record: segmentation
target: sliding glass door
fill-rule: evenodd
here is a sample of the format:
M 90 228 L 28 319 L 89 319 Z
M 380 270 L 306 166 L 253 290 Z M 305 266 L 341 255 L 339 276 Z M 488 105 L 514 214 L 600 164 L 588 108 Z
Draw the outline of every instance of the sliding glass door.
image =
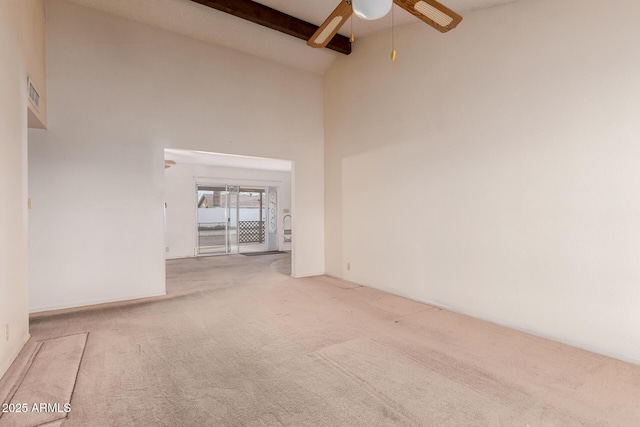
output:
M 197 240 L 196 255 L 208 255 L 242 253 L 267 250 L 267 242 L 268 238 L 265 229 L 267 213 L 266 206 L 265 188 L 255 187 L 243 187 L 222 185 L 198 185 L 196 189 L 197 193 Z

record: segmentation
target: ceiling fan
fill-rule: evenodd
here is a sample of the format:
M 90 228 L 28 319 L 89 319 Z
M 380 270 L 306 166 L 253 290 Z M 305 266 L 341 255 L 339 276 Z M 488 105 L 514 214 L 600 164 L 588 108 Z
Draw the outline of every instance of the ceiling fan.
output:
M 354 12 L 358 17 L 369 20 L 380 19 L 388 13 L 394 3 L 426 23 L 443 33 L 455 28 L 462 19 L 460 15 L 435 0 L 341 0 L 340 3 L 307 42 L 309 46 L 316 48 L 322 48 L 326 46 Z

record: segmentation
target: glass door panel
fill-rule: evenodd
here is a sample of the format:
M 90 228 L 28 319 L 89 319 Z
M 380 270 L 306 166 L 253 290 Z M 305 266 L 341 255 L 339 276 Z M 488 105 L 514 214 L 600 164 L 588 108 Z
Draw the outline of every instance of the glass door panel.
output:
M 265 188 L 253 188 L 241 187 L 239 195 L 239 241 L 241 253 L 266 251 L 265 223 Z
M 228 194 L 226 186 L 198 186 L 197 191 L 197 255 L 218 254 L 225 254 L 227 250 L 227 216 L 226 209 Z

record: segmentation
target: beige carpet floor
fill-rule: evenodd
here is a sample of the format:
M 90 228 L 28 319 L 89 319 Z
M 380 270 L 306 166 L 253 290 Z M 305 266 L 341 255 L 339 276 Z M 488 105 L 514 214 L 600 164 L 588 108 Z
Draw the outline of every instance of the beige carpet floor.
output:
M 33 316 L 31 326 L 33 340 L 90 332 L 72 400 L 72 410 L 64 426 L 487 426 L 640 426 L 640 367 L 384 293 L 326 277 L 295 279 L 287 277 L 289 255 L 271 255 L 254 257 L 234 256 L 169 261 L 167 265 L 168 293 L 167 297 Z
M 32 356 L 27 360 L 22 371 L 15 381 L 14 388 L 3 400 L 17 409 L 4 408 L 8 412 L 0 411 L 0 426 L 24 427 L 43 426 L 50 426 L 58 421 L 58 425 L 66 419 L 88 334 L 83 333 L 50 339 L 35 344 Z

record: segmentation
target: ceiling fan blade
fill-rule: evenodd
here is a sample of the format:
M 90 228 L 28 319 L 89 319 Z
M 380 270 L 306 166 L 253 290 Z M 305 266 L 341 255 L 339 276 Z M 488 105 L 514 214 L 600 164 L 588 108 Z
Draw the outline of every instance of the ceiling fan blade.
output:
M 458 14 L 445 6 L 434 0 L 393 0 L 396 4 L 423 21 L 443 33 L 455 28 L 461 21 L 462 17 Z
M 307 43 L 310 46 L 316 48 L 324 48 L 331 40 L 351 15 L 353 11 L 350 0 L 342 0 L 336 8 L 311 37 Z

